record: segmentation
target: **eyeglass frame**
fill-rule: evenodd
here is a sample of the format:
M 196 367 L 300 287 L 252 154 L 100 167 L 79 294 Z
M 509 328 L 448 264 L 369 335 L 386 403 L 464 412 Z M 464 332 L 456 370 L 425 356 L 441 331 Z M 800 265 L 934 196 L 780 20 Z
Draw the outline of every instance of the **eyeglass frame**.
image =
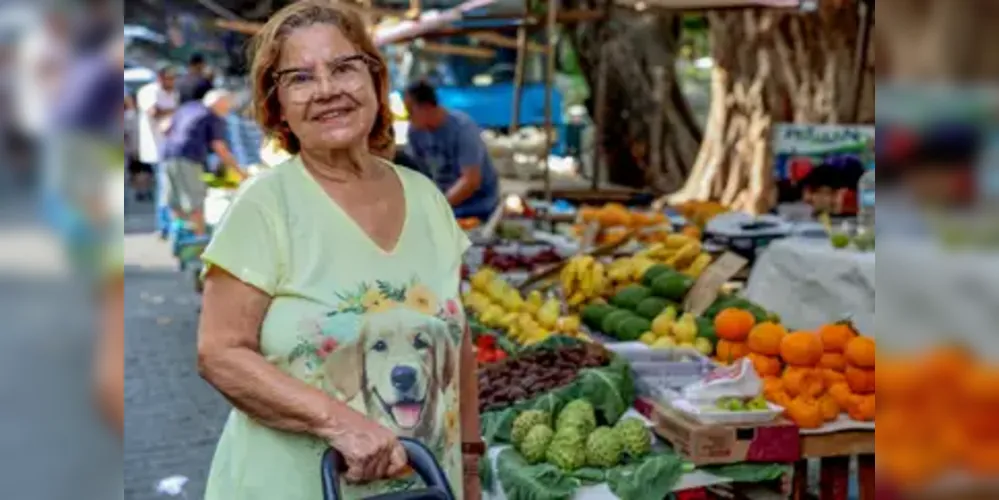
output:
M 358 61 L 365 63 L 371 73 L 380 74 L 384 68 L 383 64 L 373 57 L 363 53 L 358 53 L 347 56 L 342 56 L 330 61 L 323 63 L 326 68 L 328 73 L 331 72 L 329 68 L 351 62 Z M 274 82 L 274 91 L 282 87 L 281 78 L 286 75 L 296 72 L 309 71 L 305 68 L 290 68 L 288 69 L 274 71 L 270 74 Z

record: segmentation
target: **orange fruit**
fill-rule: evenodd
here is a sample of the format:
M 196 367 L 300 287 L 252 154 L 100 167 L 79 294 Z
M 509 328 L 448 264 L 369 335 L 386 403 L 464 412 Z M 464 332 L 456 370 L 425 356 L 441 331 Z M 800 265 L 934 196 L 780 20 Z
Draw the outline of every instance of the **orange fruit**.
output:
M 747 343 L 751 351 L 755 353 L 767 356 L 779 356 L 782 342 L 784 338 L 787 334 L 787 330 L 781 325 L 773 322 L 765 322 L 757 325 L 752 328 L 748 336 Z
M 836 352 L 830 352 L 826 351 L 822 356 L 819 362 L 820 367 L 839 372 L 843 372 L 846 368 L 847 364 L 845 356 L 843 354 Z
M 760 377 L 779 376 L 781 373 L 783 366 L 780 359 L 756 353 L 750 353 L 748 356 Z
M 781 356 L 787 365 L 815 367 L 820 361 L 824 352 L 821 340 L 817 335 L 810 332 L 799 331 L 785 336 L 781 344 Z
M 719 341 L 716 347 L 716 356 L 719 361 L 726 364 L 729 364 L 738 360 L 746 356 L 750 353 L 748 347 L 745 343 L 728 341 L 729 340 L 719 340 Z
M 788 367 L 783 374 L 782 379 L 784 387 L 788 394 L 794 397 L 804 396 L 815 398 L 821 395 L 826 390 L 825 381 L 820 371 L 816 369 L 804 367 Z
M 870 370 L 859 368 L 852 366 L 848 366 L 845 372 L 845 378 L 852 392 L 856 394 L 873 394 L 875 391 L 876 383 L 875 370 Z
M 742 342 L 746 341 L 751 331 L 755 325 L 755 319 L 752 314 L 745 310 L 734 308 L 728 308 L 721 311 L 714 319 L 714 324 L 717 336 L 721 339 L 736 342 Z
M 862 368 L 874 368 L 876 356 L 876 344 L 874 339 L 867 337 L 856 337 L 848 343 L 844 352 L 847 362 L 854 366 Z
M 827 324 L 819 329 L 819 335 L 823 343 L 824 349 L 828 352 L 842 353 L 846 348 L 847 344 L 853 339 L 858 336 L 850 323 L 846 322 Z

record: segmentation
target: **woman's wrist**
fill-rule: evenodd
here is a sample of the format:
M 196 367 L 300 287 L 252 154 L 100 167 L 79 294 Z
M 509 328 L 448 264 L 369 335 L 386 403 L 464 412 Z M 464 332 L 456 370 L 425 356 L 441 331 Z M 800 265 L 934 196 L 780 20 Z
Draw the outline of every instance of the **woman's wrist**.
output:
M 349 406 L 337 400 L 327 397 L 325 403 L 316 414 L 310 433 L 327 440 L 332 440 L 339 436 L 344 428 L 344 421 L 349 419 L 348 412 L 355 412 Z

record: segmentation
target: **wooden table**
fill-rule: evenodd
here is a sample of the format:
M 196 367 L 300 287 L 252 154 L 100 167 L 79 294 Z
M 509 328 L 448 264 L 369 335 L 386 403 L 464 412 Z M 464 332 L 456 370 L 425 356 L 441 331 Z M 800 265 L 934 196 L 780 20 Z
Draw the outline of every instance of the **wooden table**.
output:
M 807 499 L 808 476 L 807 459 L 820 459 L 820 500 L 848 500 L 849 491 L 850 458 L 857 455 L 859 462 L 859 470 L 860 500 L 875 500 L 875 448 L 873 431 L 845 431 L 831 434 L 801 436 L 802 460 L 795 464 L 792 491 L 792 499 L 797 500 Z

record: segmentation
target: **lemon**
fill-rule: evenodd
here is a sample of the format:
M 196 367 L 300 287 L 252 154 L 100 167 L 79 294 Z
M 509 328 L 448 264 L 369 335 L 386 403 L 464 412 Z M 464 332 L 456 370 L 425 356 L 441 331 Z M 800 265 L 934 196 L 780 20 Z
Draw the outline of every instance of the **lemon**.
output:
M 653 345 L 654 348 L 658 348 L 665 349 L 676 347 L 676 343 L 675 340 L 669 337 L 663 337 L 656 339 Z
M 657 339 L 654 333 L 650 332 L 645 332 L 639 337 L 639 341 L 648 345 L 653 345 Z

